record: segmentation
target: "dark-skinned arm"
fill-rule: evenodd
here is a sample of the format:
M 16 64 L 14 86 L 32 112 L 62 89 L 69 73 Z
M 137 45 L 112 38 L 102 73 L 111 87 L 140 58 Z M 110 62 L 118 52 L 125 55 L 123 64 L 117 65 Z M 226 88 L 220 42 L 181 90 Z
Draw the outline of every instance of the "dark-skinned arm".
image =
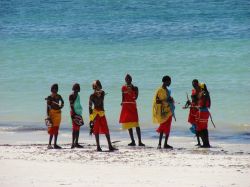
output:
M 135 100 L 137 100 L 139 94 L 139 90 L 138 87 L 134 86 L 133 85 L 133 89 L 135 92 L 136 96 Z
M 89 114 L 90 116 L 93 112 L 92 105 L 93 105 L 92 98 L 92 94 L 89 98 Z M 92 135 L 93 131 L 93 121 L 90 121 L 89 123 L 89 127 L 90 129 L 89 134 Z
M 158 104 L 162 104 L 163 102 L 164 101 L 160 99 L 158 95 L 160 93 L 158 92 L 157 91 L 156 98 L 156 103 Z
M 74 109 L 74 103 L 76 98 L 74 94 L 71 94 L 69 97 L 70 108 L 71 108 L 72 113 L 72 117 L 76 115 L 76 113 Z
M 121 106 L 123 104 L 124 100 L 124 95 L 123 88 L 121 89 L 122 93 L 122 99 Z
M 101 96 L 102 100 L 104 100 L 105 94 L 105 92 L 103 90 Z
M 51 108 L 50 103 L 51 105 L 51 102 L 48 96 L 47 101 L 47 117 L 49 117 L 49 112 Z
M 61 105 L 60 108 L 61 110 L 64 106 L 64 101 L 62 97 L 61 96 L 60 94 Z
M 156 100 L 157 105 L 158 104 L 162 104 L 162 99 L 161 101 L 157 95 Z
M 92 106 L 93 105 L 92 98 L 92 94 L 89 98 L 89 115 L 91 115 L 93 111 Z
M 198 99 L 197 95 L 191 95 L 192 103 L 193 103 L 197 104 L 198 103 Z
M 173 97 L 169 96 L 167 100 L 168 103 L 174 103 L 174 101 Z

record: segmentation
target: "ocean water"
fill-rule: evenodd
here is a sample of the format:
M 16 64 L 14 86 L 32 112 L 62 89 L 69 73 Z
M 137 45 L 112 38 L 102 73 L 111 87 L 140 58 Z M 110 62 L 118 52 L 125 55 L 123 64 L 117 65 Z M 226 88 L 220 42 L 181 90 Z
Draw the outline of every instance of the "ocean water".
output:
M 152 128 L 151 111 L 152 99 L 155 91 L 161 84 L 162 75 L 170 75 L 172 79 L 171 89 L 176 102 L 176 113 L 177 121 L 173 123 L 173 128 L 188 130 L 187 119 L 188 111 L 181 109 L 186 100 L 186 92 L 191 93 L 191 83 L 194 78 L 206 83 L 210 92 L 212 101 L 211 112 L 217 127 L 214 131 L 250 132 L 250 0 L 224 0 L 218 1 L 208 0 L 204 1 L 196 0 L 143 0 L 107 0 L 103 1 L 91 0 L 82 1 L 52 0 L 47 1 L 35 0 L 24 0 L 20 1 L 8 0 L 0 0 L 0 124 L 9 125 L 17 124 L 31 126 L 38 128 L 44 127 L 44 121 L 46 106 L 44 98 L 50 94 L 50 86 L 54 83 L 59 83 L 59 92 L 65 100 L 62 125 L 65 128 L 70 127 L 69 118 L 69 106 L 68 99 L 73 83 L 78 82 L 81 86 L 80 96 L 84 110 L 85 123 L 88 121 L 88 98 L 92 91 L 91 85 L 94 80 L 98 79 L 102 82 L 104 90 L 108 93 L 105 99 L 105 107 L 108 121 L 111 128 L 115 130 L 120 128 L 118 122 L 120 110 L 121 94 L 120 88 L 124 82 L 124 76 L 128 73 L 132 74 L 134 84 L 139 87 L 138 107 L 140 122 L 142 129 Z M 213 128 L 211 123 L 209 129 Z

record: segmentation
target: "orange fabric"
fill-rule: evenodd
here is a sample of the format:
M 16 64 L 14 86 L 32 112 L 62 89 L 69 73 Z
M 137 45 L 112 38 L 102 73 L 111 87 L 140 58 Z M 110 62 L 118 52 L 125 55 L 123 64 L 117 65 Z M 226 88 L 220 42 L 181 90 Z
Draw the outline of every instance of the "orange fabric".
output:
M 48 134 L 53 135 L 58 135 L 59 128 L 61 120 L 61 110 L 57 110 L 51 109 L 49 111 L 49 116 L 51 120 L 53 126 L 52 127 L 48 127 Z
M 54 127 L 56 126 L 59 127 L 60 126 L 61 118 L 61 110 L 57 110 L 51 109 L 49 111 L 49 116 L 51 120 Z

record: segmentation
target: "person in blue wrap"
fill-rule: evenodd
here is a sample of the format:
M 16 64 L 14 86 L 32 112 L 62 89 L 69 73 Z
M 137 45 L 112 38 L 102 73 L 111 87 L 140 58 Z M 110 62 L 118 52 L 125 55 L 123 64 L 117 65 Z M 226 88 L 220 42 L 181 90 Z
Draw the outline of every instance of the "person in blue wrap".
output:
M 72 93 L 69 97 L 69 99 L 71 111 L 70 113 L 72 122 L 72 144 L 71 148 L 83 148 L 83 146 L 78 143 L 79 136 L 80 130 L 80 126 L 82 126 L 84 124 L 82 116 L 82 107 L 80 101 L 80 95 L 78 94 L 80 91 L 80 86 L 77 82 L 76 84 L 74 84 L 72 88 L 73 92 Z

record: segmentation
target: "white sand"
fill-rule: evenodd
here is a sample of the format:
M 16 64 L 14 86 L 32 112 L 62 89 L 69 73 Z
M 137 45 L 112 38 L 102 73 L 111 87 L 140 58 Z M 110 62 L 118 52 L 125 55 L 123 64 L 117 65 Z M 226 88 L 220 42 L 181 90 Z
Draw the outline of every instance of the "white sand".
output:
M 85 141 L 84 148 L 71 150 L 69 144 L 64 144 L 65 149 L 59 150 L 47 150 L 46 144 L 0 146 L 0 187 L 10 186 L 12 187 L 27 186 L 85 186 L 89 187 L 94 186 L 110 186 L 115 187 L 124 186 L 141 186 L 145 187 L 150 186 L 175 186 L 179 187 L 198 186 L 226 186 L 250 186 L 250 157 L 249 144 L 221 144 L 215 143 L 214 147 L 210 149 L 200 149 L 193 147 L 194 141 L 187 138 L 180 138 L 174 137 L 172 140 L 175 150 L 157 150 L 155 147 L 157 143 L 153 140 L 144 141 L 148 146 L 144 148 L 125 146 L 129 142 L 123 141 L 116 144 L 120 151 L 112 152 L 95 152 L 94 140 L 89 140 Z M 102 139 L 103 149 L 107 150 L 104 139 Z

